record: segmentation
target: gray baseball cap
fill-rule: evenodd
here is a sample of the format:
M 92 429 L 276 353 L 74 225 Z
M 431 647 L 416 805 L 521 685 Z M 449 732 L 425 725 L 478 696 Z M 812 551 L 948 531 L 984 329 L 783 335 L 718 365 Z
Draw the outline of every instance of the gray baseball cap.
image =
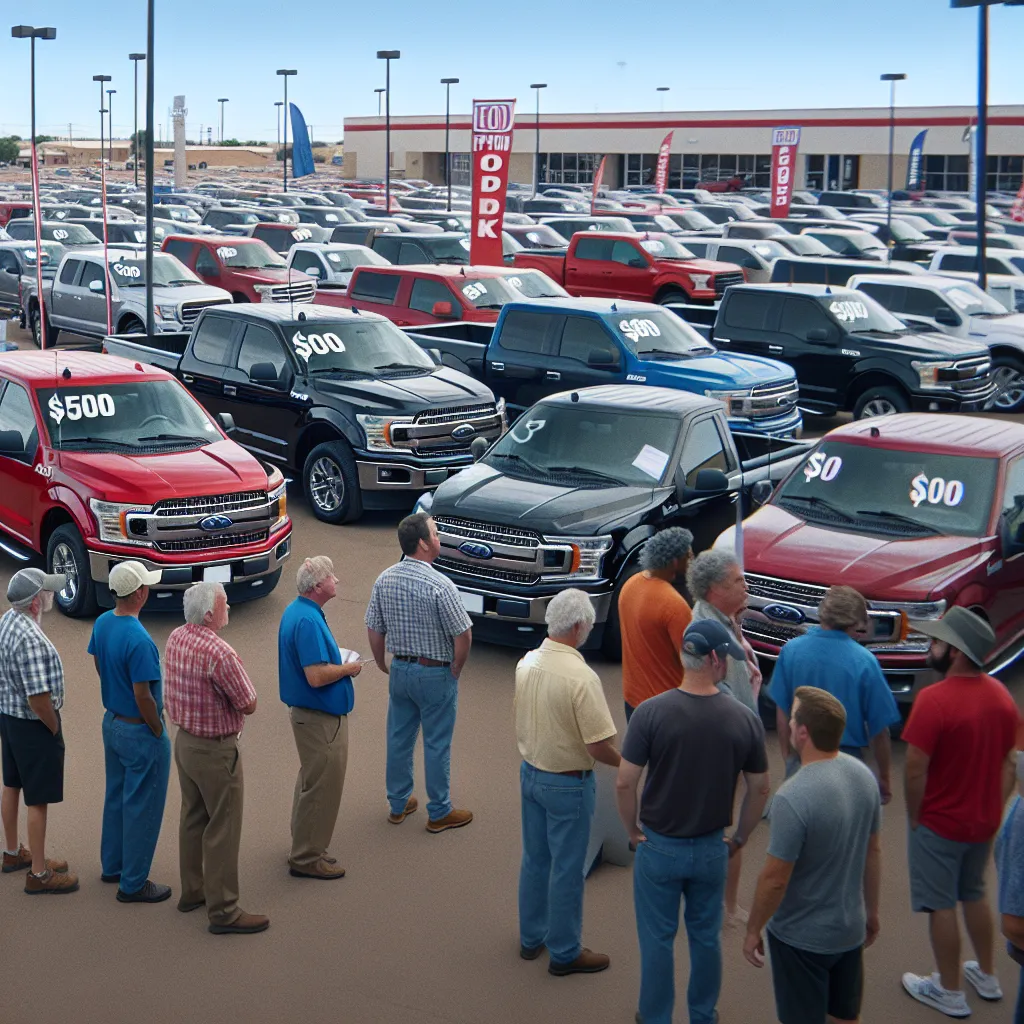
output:
M 964 654 L 978 666 L 984 666 L 988 655 L 995 643 L 995 635 L 989 623 L 975 613 L 961 606 L 954 606 L 948 610 L 942 618 L 937 620 L 911 620 L 909 624 L 912 630 L 947 643 Z
M 683 652 L 694 656 L 703 657 L 713 652 L 722 657 L 728 656 L 742 661 L 746 656 L 743 648 L 725 626 L 713 619 L 702 619 L 691 623 L 684 632 L 682 647 Z
M 10 580 L 7 589 L 7 598 L 12 604 L 16 604 L 31 600 L 42 591 L 59 592 L 65 588 L 67 577 L 63 574 L 46 574 L 40 569 L 32 567 L 19 570 Z

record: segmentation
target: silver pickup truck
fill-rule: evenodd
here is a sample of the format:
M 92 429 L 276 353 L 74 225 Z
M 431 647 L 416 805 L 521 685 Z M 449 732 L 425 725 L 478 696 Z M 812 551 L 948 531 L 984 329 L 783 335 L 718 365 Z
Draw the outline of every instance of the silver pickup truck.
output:
M 61 261 L 55 277 L 44 283 L 43 303 L 46 314 L 46 346 L 55 345 L 60 331 L 101 338 L 107 334 L 107 302 L 104 280 L 110 281 L 111 320 L 115 333 L 145 332 L 146 315 L 145 302 L 146 269 L 145 254 L 136 248 L 108 248 L 108 264 L 105 272 L 102 252 L 82 251 L 68 252 Z M 157 332 L 188 331 L 205 307 L 232 302 L 230 292 L 205 284 L 175 257 L 167 253 L 153 253 L 154 326 Z M 39 299 L 33 282 L 24 301 L 27 315 L 36 345 L 40 344 Z
M 24 301 L 28 291 L 36 289 L 36 266 L 37 244 L 32 241 L 2 241 L 0 245 L 0 310 L 19 317 L 21 328 L 27 326 L 25 315 Z M 44 241 L 41 246 L 43 252 L 42 261 L 42 273 L 44 282 L 53 278 L 65 249 L 59 243 Z

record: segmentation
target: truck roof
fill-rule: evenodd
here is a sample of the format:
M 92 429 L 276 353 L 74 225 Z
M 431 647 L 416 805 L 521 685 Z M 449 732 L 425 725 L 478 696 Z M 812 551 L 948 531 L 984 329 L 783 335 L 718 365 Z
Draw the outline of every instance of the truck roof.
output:
M 849 291 L 849 286 L 836 284 L 832 285 L 797 282 L 793 284 L 782 282 L 774 282 L 770 283 L 745 283 L 731 286 L 727 291 L 740 290 L 744 291 L 753 290 L 764 290 L 774 292 L 784 291 L 788 294 L 800 294 L 815 297 L 833 294 L 837 291 Z M 884 275 L 887 283 L 892 283 L 892 275 Z
M 601 406 L 629 411 L 652 411 L 673 413 L 677 415 L 710 410 L 719 410 L 723 408 L 721 402 L 679 390 L 652 386 L 629 384 L 595 386 L 557 393 L 539 400 L 543 402 L 553 402 L 564 405 L 583 404 L 589 407 Z M 578 399 L 575 403 L 571 397 L 578 394 Z
M 132 360 L 106 354 L 72 350 L 59 351 L 20 351 L 0 354 L 0 370 L 9 377 L 33 387 L 39 387 L 58 384 L 65 370 L 69 371 L 72 381 L 91 378 L 112 383 L 119 378 L 130 380 L 167 380 L 174 379 L 171 374 L 161 369 Z
M 471 277 L 486 278 L 503 277 L 523 272 L 523 268 L 508 268 L 482 265 L 421 264 L 375 265 L 366 264 L 366 268 L 374 272 L 399 274 L 414 273 L 446 278 L 467 278 Z M 363 249 L 365 246 L 349 245 L 349 249 Z M 426 237 L 440 237 L 435 235 Z
M 871 417 L 843 425 L 829 432 L 825 438 L 877 446 L 884 446 L 939 454 L 1002 457 L 1013 453 L 1024 446 L 1024 424 L 987 418 L 928 413 L 908 413 L 879 418 Z
M 882 284 L 892 286 L 931 287 L 942 290 L 962 286 L 962 282 L 945 274 L 927 273 L 923 275 L 913 275 L 913 282 L 893 282 L 893 275 L 859 274 L 851 277 L 849 287 L 854 287 L 853 282 L 862 283 Z
M 370 320 L 389 322 L 385 316 L 369 311 L 356 311 L 346 308 L 308 303 L 273 302 L 275 303 L 226 303 L 215 308 L 218 313 L 230 312 L 231 317 L 238 316 L 257 321 L 268 321 L 285 325 L 298 325 L 312 321 L 322 320 L 355 322 Z M 384 267 L 376 269 L 388 269 Z
M 504 308 L 521 308 L 536 312 L 543 312 L 545 307 L 549 307 L 560 310 L 569 310 L 590 313 L 603 316 L 629 312 L 640 313 L 658 309 L 664 311 L 665 307 L 658 304 L 631 300 L 584 297 L 555 297 L 535 300 L 528 303 L 508 303 Z M 538 269 L 531 266 L 522 269 Z

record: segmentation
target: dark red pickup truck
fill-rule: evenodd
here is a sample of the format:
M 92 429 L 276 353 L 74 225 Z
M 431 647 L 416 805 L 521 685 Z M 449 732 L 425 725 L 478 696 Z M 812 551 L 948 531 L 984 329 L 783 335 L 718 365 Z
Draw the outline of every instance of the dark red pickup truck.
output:
M 736 265 L 700 259 L 669 235 L 661 233 L 635 234 L 587 231 L 574 233 L 567 250 L 528 249 L 514 254 L 514 266 L 541 270 L 574 296 L 617 298 L 660 303 L 712 303 L 720 299 L 728 286 L 745 282 L 744 271 Z

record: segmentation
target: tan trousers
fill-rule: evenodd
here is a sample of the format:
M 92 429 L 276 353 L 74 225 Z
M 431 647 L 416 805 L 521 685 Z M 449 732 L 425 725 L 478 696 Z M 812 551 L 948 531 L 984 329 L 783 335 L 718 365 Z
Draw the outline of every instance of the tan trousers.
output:
M 200 738 L 179 728 L 173 745 L 181 792 L 181 810 L 179 832 L 179 861 L 183 904 L 205 899 L 210 922 L 220 924 L 232 923 L 239 915 L 238 900 L 239 891 L 238 862 L 241 833 L 244 791 L 243 769 L 236 735 L 218 739 Z
M 302 870 L 315 867 L 328 850 L 337 820 L 342 796 L 348 757 L 348 716 L 336 716 L 305 708 L 293 707 L 289 712 L 300 763 L 294 794 L 291 822 L 292 847 L 289 861 L 290 867 Z

